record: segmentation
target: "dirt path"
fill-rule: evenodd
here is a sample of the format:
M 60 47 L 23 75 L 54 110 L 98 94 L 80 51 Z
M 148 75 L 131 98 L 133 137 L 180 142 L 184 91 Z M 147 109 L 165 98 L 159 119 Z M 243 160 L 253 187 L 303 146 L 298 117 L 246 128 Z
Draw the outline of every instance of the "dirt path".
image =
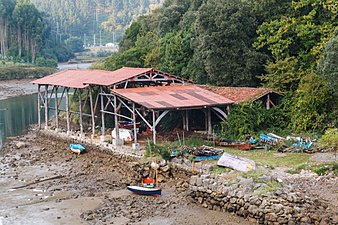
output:
M 185 176 L 176 174 L 172 179 L 161 184 L 163 195 L 159 197 L 139 196 L 126 191 L 126 185 L 135 183 L 138 176 L 132 169 L 133 162 L 120 157 L 97 151 L 90 151 L 85 154 L 78 156 L 69 151 L 67 141 L 54 140 L 49 137 L 37 135 L 33 131 L 23 137 L 11 138 L 4 147 L 4 156 L 0 158 L 0 198 L 2 202 L 0 206 L 0 224 L 79 224 L 186 224 L 250 224 L 248 221 L 228 213 L 208 210 L 197 206 L 190 201 L 187 191 L 177 184 L 189 178 Z M 15 189 L 12 188 L 30 184 L 32 185 Z M 43 181 L 54 177 L 55 179 Z

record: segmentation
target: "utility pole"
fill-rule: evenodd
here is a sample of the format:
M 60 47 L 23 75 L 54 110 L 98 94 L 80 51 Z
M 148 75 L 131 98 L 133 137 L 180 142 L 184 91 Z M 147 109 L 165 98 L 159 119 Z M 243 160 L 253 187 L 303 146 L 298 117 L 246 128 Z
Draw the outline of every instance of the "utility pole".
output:
M 94 38 L 93 36 L 94 44 L 92 45 L 96 46 L 96 34 L 94 32 Z
M 101 31 L 100 29 L 99 33 L 100 37 L 100 48 L 102 45 L 101 32 Z

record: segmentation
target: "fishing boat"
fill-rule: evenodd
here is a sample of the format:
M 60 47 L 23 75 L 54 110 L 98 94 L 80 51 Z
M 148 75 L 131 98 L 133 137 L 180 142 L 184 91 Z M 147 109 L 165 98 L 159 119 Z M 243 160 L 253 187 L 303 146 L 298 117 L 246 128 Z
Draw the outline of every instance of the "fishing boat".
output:
M 122 128 L 132 130 L 134 127 L 134 123 L 131 121 L 119 121 L 119 127 Z M 136 124 L 135 122 L 136 127 L 136 131 L 139 132 L 140 124 L 138 121 Z
M 128 186 L 127 189 L 134 193 L 144 195 L 161 195 L 161 189 L 159 188 L 152 188 L 136 186 Z
M 147 177 L 142 179 L 141 184 L 141 186 L 128 186 L 127 189 L 132 192 L 137 194 L 146 195 L 161 195 L 161 190 L 162 189 L 158 188 L 158 179 L 157 181 L 158 173 L 158 169 L 159 165 L 155 162 L 154 161 L 151 165 L 151 167 L 155 169 L 155 179 L 151 177 Z
M 70 148 L 72 152 L 77 153 L 78 155 L 84 152 L 85 151 L 85 147 L 80 144 L 70 144 Z

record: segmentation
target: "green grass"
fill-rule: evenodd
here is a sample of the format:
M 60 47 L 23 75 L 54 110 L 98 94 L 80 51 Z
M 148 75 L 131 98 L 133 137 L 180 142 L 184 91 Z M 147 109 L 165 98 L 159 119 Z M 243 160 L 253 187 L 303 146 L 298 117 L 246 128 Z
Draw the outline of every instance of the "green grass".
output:
M 275 180 L 268 182 L 265 187 L 260 190 L 259 189 L 258 195 L 264 195 L 262 194 L 272 193 L 276 191 L 277 190 L 282 187 L 282 184 Z
M 307 162 L 311 156 L 311 155 L 303 153 L 278 153 L 275 151 L 257 150 L 245 151 L 234 149 L 225 148 L 224 151 L 231 154 L 242 157 L 250 159 L 256 162 L 257 165 L 264 165 L 270 167 L 270 168 L 281 167 L 296 168 L 301 165 Z
M 0 80 L 18 79 L 31 78 L 36 78 L 45 76 L 53 73 L 57 70 L 55 68 L 45 67 L 40 67 L 28 64 L 15 63 L 9 62 L 2 62 L 4 63 L 0 63 Z
M 328 162 L 326 163 L 308 163 L 300 165 L 297 167 L 289 170 L 288 173 L 295 174 L 300 173 L 302 169 L 303 170 L 310 170 L 319 175 L 323 175 L 331 172 L 335 175 L 338 175 L 338 162 Z

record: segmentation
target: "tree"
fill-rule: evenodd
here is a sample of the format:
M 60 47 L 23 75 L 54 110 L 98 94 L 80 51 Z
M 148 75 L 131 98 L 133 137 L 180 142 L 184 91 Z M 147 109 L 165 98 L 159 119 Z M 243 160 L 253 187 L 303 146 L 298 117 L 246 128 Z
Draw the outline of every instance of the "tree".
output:
M 65 42 L 69 49 L 70 49 L 74 52 L 83 52 L 84 50 L 84 44 L 81 38 L 75 37 L 71 37 L 69 38 L 65 41 Z
M 321 76 L 328 81 L 329 86 L 331 87 L 336 97 L 338 98 L 338 28 L 335 32 L 335 34 L 330 40 L 325 47 L 324 54 L 320 61 L 319 65 L 318 66 L 318 71 Z
M 255 37 L 256 21 L 251 9 L 252 4 L 238 0 L 212 0 L 206 2 L 200 7 L 196 24 L 198 37 L 195 52 L 201 60 L 207 73 L 208 83 L 217 85 L 234 86 L 254 86 L 258 84 L 257 75 L 263 72 L 262 64 L 266 59 L 266 57 L 252 49 L 253 38 Z

